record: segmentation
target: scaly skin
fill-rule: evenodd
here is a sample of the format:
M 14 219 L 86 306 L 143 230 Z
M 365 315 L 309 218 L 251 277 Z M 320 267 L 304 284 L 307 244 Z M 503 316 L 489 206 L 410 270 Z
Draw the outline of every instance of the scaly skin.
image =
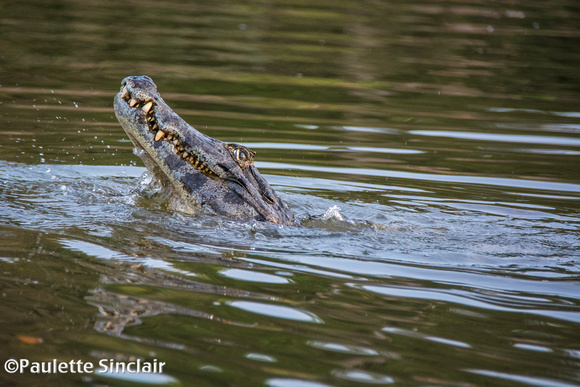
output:
M 148 76 L 134 76 L 123 79 L 121 90 L 114 99 L 114 107 L 117 118 L 133 143 L 148 169 L 160 179 L 163 185 L 171 187 L 171 191 L 180 197 L 181 201 L 193 212 L 201 211 L 212 214 L 219 214 L 241 220 L 252 219 L 277 223 L 283 225 L 296 225 L 297 223 L 291 210 L 260 174 L 253 164 L 254 152 L 240 144 L 228 144 L 199 132 L 178 116 L 161 98 L 153 81 Z

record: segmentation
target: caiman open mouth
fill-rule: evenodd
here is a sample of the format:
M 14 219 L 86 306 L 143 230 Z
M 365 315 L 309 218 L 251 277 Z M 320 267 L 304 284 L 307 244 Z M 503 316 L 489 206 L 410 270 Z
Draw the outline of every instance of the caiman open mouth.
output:
M 149 132 L 153 134 L 155 142 L 164 141 L 173 147 L 178 155 L 184 160 L 188 162 L 199 171 L 209 176 L 213 177 L 217 176 L 196 154 L 177 133 L 172 133 L 170 129 L 162 130 L 155 115 L 156 105 L 153 100 L 144 101 L 133 97 L 125 84 L 121 89 L 122 92 L 121 97 L 131 108 L 142 110 L 146 115 L 146 120 Z

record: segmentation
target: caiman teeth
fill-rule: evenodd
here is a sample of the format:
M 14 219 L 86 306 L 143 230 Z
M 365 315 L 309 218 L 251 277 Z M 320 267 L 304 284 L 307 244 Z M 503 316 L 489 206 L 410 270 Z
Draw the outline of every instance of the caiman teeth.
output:
M 217 175 L 194 155 L 187 151 L 179 138 L 170 133 L 161 130 L 152 109 L 155 105 L 153 101 L 144 102 L 140 101 L 131 95 L 126 86 L 122 87 L 122 97 L 132 108 L 135 107 L 141 109 L 146 115 L 147 125 L 150 131 L 154 133 L 154 141 L 157 142 L 161 141 L 162 139 L 173 145 L 179 157 L 186 161 L 196 168 L 200 172 L 210 176 L 215 176 Z
M 159 130 L 155 136 L 155 141 L 158 141 L 162 139 L 166 134 L 164 131 L 160 130 Z
M 149 112 L 153 105 L 153 103 L 154 102 L 150 101 L 149 102 L 145 104 L 142 108 L 142 109 L 145 113 L 149 113 Z
M 126 86 L 127 85 L 123 86 L 121 98 L 125 99 L 129 97 L 130 94 Z

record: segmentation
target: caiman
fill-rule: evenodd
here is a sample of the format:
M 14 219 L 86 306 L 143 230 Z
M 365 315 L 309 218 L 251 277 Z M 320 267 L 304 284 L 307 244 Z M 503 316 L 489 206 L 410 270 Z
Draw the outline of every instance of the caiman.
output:
M 122 81 L 121 90 L 114 98 L 114 109 L 118 120 L 136 148 L 136 152 L 142 159 L 147 167 L 173 195 L 177 195 L 189 211 L 223 215 L 237 220 L 255 220 L 271 222 L 283 225 L 296 225 L 297 223 L 292 211 L 262 176 L 254 165 L 255 152 L 242 145 L 234 143 L 226 143 L 203 134 L 188 124 L 173 111 L 161 97 L 152 79 L 147 76 L 129 76 Z

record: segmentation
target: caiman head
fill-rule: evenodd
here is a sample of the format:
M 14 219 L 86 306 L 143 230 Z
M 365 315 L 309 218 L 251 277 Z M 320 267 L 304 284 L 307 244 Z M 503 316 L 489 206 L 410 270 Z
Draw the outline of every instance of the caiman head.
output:
M 293 213 L 286 204 L 276 193 L 253 165 L 255 152 L 239 144 L 226 143 L 208 136 L 196 130 L 177 115 L 161 98 L 153 81 L 148 76 L 133 76 L 123 79 L 120 92 L 114 98 L 114 109 L 118 120 L 133 143 L 148 169 L 154 173 L 164 185 L 169 185 L 173 191 L 190 210 L 195 212 L 201 210 L 208 213 L 225 215 L 237 219 L 253 219 L 287 225 L 296 224 Z

